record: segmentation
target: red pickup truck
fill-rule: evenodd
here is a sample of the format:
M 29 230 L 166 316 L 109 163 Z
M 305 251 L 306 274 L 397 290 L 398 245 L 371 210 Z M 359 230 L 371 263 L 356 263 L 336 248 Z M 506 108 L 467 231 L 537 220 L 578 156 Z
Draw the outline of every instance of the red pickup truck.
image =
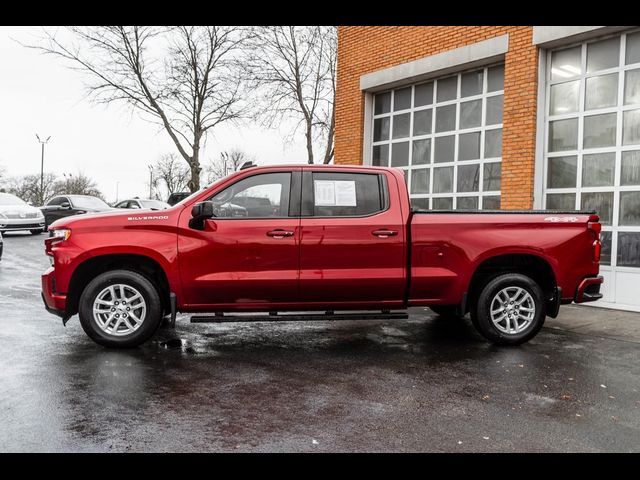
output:
M 251 167 L 237 172 L 196 193 L 167 210 L 90 214 L 57 220 L 50 227 L 50 237 L 45 240 L 45 250 L 53 265 L 42 276 L 42 295 L 47 310 L 62 317 L 64 323 L 77 312 L 84 331 L 98 343 L 112 347 L 132 347 L 150 339 L 168 314 L 174 323 L 176 311 L 200 313 L 191 321 L 222 321 L 247 317 L 235 312 L 264 312 L 267 319 L 307 319 L 315 316 L 298 312 L 323 312 L 322 318 L 335 318 L 341 312 L 366 311 L 357 318 L 392 316 L 411 306 L 428 306 L 441 315 L 465 315 L 468 311 L 475 326 L 484 337 L 497 344 L 516 345 L 531 339 L 541 328 L 546 316 L 555 317 L 561 303 L 594 301 L 599 298 L 600 219 L 593 212 L 525 211 L 420 211 L 411 208 L 403 172 L 387 168 L 342 166 L 290 166 Z

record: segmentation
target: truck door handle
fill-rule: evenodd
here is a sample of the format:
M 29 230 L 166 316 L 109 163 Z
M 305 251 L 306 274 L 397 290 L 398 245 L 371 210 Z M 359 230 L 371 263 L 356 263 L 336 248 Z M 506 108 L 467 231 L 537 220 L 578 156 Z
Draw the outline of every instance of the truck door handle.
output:
M 379 229 L 381 230 L 376 230 L 372 231 L 372 235 L 377 236 L 381 238 L 387 238 L 391 236 L 396 236 L 398 232 L 393 230 L 383 229 Z
M 281 229 L 278 229 L 267 232 L 266 235 L 273 238 L 279 238 L 290 237 L 294 235 L 294 232 L 292 231 L 285 230 Z

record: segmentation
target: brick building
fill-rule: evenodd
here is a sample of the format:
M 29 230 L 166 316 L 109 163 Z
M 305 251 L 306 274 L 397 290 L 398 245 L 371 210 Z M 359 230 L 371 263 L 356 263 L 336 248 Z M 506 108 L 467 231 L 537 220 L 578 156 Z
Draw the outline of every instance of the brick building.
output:
M 404 169 L 413 204 L 421 208 L 442 209 L 542 208 L 555 209 L 596 209 L 603 223 L 603 273 L 605 280 L 603 305 L 640 311 L 640 84 L 640 27 L 612 26 L 339 26 L 335 159 L 335 164 L 358 163 L 398 167 Z

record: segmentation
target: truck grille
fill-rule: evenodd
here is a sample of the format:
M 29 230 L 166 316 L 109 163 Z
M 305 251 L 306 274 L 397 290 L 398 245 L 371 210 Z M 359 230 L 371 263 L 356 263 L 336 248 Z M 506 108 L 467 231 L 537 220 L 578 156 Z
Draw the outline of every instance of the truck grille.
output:
M 37 212 L 23 213 L 10 212 L 5 214 L 6 219 L 20 219 L 33 218 L 37 218 L 38 216 Z

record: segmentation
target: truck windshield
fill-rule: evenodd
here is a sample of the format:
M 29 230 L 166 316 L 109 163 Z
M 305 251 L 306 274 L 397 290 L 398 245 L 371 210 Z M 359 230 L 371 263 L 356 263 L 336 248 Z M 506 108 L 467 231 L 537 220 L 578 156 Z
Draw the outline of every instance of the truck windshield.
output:
M 0 193 L 0 205 L 26 205 L 28 204 L 16 196 L 11 194 L 5 193 Z
M 76 197 L 70 197 L 74 207 L 84 209 L 109 209 L 110 207 L 103 201 L 98 198 L 89 196 L 80 196 Z

